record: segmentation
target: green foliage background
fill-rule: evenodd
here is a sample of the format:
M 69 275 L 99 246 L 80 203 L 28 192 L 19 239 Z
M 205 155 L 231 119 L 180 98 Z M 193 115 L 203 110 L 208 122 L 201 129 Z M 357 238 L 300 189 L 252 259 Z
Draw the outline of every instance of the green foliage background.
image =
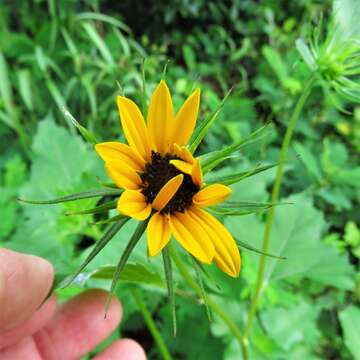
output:
M 67 212 L 96 206 L 96 200 L 91 199 L 51 206 L 20 205 L 15 198 L 47 199 L 99 186 L 98 180 L 107 181 L 101 162 L 91 147 L 85 143 L 63 112 L 67 109 L 100 140 L 122 139 L 114 97 L 121 92 L 141 102 L 141 63 L 145 57 L 148 96 L 161 78 L 164 65 L 169 61 L 166 77 L 177 109 L 196 83 L 202 87 L 201 121 L 214 110 L 230 87 L 237 85 L 198 153 L 218 149 L 245 136 L 269 120 L 273 125 L 271 136 L 239 153 L 216 172 L 216 176 L 245 170 L 259 163 L 266 165 L 277 161 L 287 120 L 309 74 L 295 47 L 295 40 L 300 36 L 306 36 L 309 23 L 323 14 L 325 23 L 332 9 L 331 1 L 237 0 L 233 1 L 177 0 L 164 3 L 160 1 L 116 2 L 105 0 L 64 1 L 48 0 L 0 1 L 0 246 L 40 255 L 51 261 L 59 274 L 75 270 L 105 229 L 106 225 L 94 225 L 100 216 L 66 216 Z M 359 260 L 360 256 L 360 107 L 343 103 L 349 114 L 337 111 L 319 86 L 313 91 L 299 122 L 285 174 L 282 192 L 283 200 L 290 203 L 277 208 L 270 253 L 286 256 L 286 260 L 267 259 L 266 286 L 252 333 L 251 359 L 360 359 L 360 311 L 358 306 L 360 298 Z M 107 342 L 120 336 L 131 336 L 143 344 L 150 360 L 161 357 L 129 290 L 134 284 L 142 289 L 141 295 L 174 359 L 241 359 L 239 345 L 224 324 L 216 317 L 209 323 L 204 307 L 176 272 L 178 335 L 173 338 L 170 310 L 164 285 L 161 258 L 147 259 L 145 238 L 133 255 L 118 294 L 125 307 L 124 322 Z M 208 291 L 239 325 L 243 324 L 256 277 L 259 255 L 244 249 L 241 277 L 233 281 L 212 267 L 208 268 L 212 280 L 205 284 Z M 268 201 L 275 171 L 269 170 L 233 186 L 233 201 Z M 224 219 L 226 226 L 241 240 L 260 249 L 264 223 L 264 213 Z M 135 224 L 130 221 L 89 266 L 88 270 L 116 263 Z M 91 285 L 108 289 L 109 281 L 94 279 L 58 292 L 63 301 Z

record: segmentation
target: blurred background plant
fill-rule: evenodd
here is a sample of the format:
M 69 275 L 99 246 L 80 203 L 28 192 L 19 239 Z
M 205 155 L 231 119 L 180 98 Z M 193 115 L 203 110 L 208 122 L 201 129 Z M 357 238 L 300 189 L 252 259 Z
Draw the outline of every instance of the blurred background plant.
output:
M 270 120 L 273 125 L 272 135 L 228 160 L 213 176 L 219 176 L 277 162 L 289 116 L 312 70 L 308 59 L 294 42 L 300 37 L 308 47 L 309 23 L 321 17 L 321 38 L 325 40 L 333 5 L 331 1 L 302 0 L 297 2 L 240 0 L 225 2 L 198 0 L 119 2 L 104 0 L 85 0 L 81 2 L 46 0 L 16 0 L 0 2 L 0 246 L 40 255 L 52 261 L 59 274 L 75 270 L 104 231 L 107 224 L 93 224 L 104 219 L 99 214 L 82 217 L 65 215 L 99 204 L 95 198 L 45 207 L 17 204 L 15 198 L 47 199 L 98 186 L 99 180 L 107 181 L 102 165 L 91 147 L 85 143 L 64 113 L 66 108 L 100 140 L 118 139 L 119 126 L 114 97 L 122 92 L 141 103 L 142 64 L 144 57 L 148 95 L 161 77 L 164 66 L 169 59 L 166 77 L 173 94 L 176 109 L 197 83 L 202 89 L 201 120 L 216 110 L 229 87 L 236 86 L 198 152 L 220 149 L 232 141 L 239 141 Z M 251 335 L 250 359 L 359 359 L 360 289 L 359 264 L 360 229 L 360 107 L 345 97 L 334 98 L 333 88 L 317 87 L 311 94 L 295 130 L 295 139 L 286 165 L 281 198 L 294 204 L 277 208 L 270 253 L 287 256 L 287 260 L 268 259 L 265 274 L 266 288 L 260 302 Z M 177 298 L 178 336 L 172 337 L 171 311 L 164 286 L 161 259 L 147 259 L 145 242 L 141 241 L 117 291 L 125 307 L 125 323 L 107 342 L 119 336 L 133 336 L 144 346 L 150 359 L 167 358 L 147 328 L 155 326 L 173 359 L 241 359 L 239 345 L 226 324 L 215 315 L 210 323 L 202 302 L 175 271 Z M 212 268 L 207 267 L 209 279 L 204 285 L 211 298 L 225 308 L 231 318 L 242 328 L 256 280 L 259 255 L 243 249 L 243 268 L 240 278 L 233 281 Z M 115 264 L 128 239 L 125 232 L 120 233 L 88 267 L 89 271 L 78 286 L 59 291 L 59 296 L 65 300 L 89 286 L 108 288 L 111 271 L 100 266 Z M 275 174 L 273 169 L 234 185 L 235 201 L 268 201 Z M 226 225 L 242 241 L 260 249 L 265 215 L 261 214 L 224 218 Z M 334 3 L 336 10 L 349 32 L 356 1 L 347 0 Z M 133 293 L 134 282 L 141 291 Z M 135 224 L 130 223 L 125 226 L 131 231 Z M 195 323 L 197 331 L 188 331 Z M 152 326 L 146 313 L 151 314 Z

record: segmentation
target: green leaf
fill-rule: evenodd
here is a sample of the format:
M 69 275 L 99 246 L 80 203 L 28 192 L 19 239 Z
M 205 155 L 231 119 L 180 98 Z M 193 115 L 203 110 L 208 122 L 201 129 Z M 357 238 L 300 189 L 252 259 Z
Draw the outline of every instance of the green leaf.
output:
M 360 360 L 359 343 L 360 345 L 360 308 L 350 305 L 339 313 L 340 322 L 344 333 L 345 343 L 347 347 L 351 352 L 355 360 Z
M 46 119 L 39 122 L 38 127 L 32 142 L 32 159 L 29 180 L 21 186 L 18 195 L 22 199 L 61 199 L 72 193 L 82 193 L 82 200 L 49 206 L 22 206 L 23 217 L 18 220 L 16 231 L 9 240 L 7 246 L 15 250 L 34 254 L 45 258 L 52 262 L 58 271 L 68 268 L 73 258 L 73 249 L 84 234 L 95 238 L 99 236 L 95 227 L 89 228 L 91 217 L 64 217 L 65 208 L 74 211 L 95 206 L 97 199 L 88 197 L 95 195 L 83 190 L 97 187 L 96 177 L 103 173 L 103 167 L 96 155 L 82 140 L 79 136 L 71 135 L 66 129 L 55 124 L 50 114 Z M 106 195 L 103 191 L 100 196 Z
M 269 337 L 273 339 L 277 344 L 281 348 L 289 353 L 291 353 L 294 346 L 298 344 L 302 344 L 306 343 L 313 346 L 317 345 L 319 340 L 320 340 L 321 334 L 316 325 L 317 318 L 319 313 L 319 308 L 314 304 L 310 304 L 301 299 L 299 303 L 286 307 L 273 307 L 268 310 L 262 312 L 261 318 L 267 333 Z
M 139 241 L 143 234 L 146 229 L 148 223 L 148 219 L 139 223 L 135 231 L 129 241 L 123 253 L 122 254 L 117 266 L 113 277 L 111 286 L 106 304 L 106 314 L 113 295 L 120 277 L 123 270 L 130 256 L 136 245 Z
M 165 277 L 168 291 L 168 295 L 170 303 L 172 317 L 173 329 L 173 335 L 176 336 L 177 329 L 176 314 L 176 308 L 175 297 L 173 280 L 172 269 L 171 259 L 168 247 L 167 246 L 162 250 L 164 269 Z
M 103 189 L 91 190 L 68 195 L 53 199 L 49 200 L 35 200 L 23 199 L 19 198 L 18 200 L 25 203 L 42 205 L 47 204 L 55 204 L 72 201 L 90 198 L 108 196 L 112 196 L 112 195 L 116 196 L 121 194 L 123 190 L 117 189 L 109 189 L 105 188 Z
M 213 124 L 219 114 L 220 113 L 232 91 L 232 87 L 226 94 L 219 105 L 216 109 L 208 118 L 201 122 L 195 130 L 189 143 L 189 149 L 191 153 L 194 153 L 207 133 L 209 129 Z
M 85 260 L 81 265 L 74 275 L 73 274 L 67 283 L 63 285 L 64 287 L 70 285 L 74 280 L 83 270 L 90 262 L 106 245 L 116 234 L 125 224 L 129 219 L 130 218 L 124 218 L 111 226 L 101 239 L 97 242 L 92 250 Z

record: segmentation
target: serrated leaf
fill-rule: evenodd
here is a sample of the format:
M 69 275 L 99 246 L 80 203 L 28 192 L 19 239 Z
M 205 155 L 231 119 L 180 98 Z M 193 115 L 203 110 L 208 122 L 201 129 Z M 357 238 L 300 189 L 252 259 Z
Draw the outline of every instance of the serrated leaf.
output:
M 264 278 L 267 282 L 299 276 L 312 279 L 324 284 L 347 290 L 353 289 L 354 283 L 354 270 L 349 263 L 345 254 L 339 254 L 335 247 L 320 241 L 326 226 L 322 213 L 312 205 L 312 199 L 304 194 L 301 194 L 287 198 L 295 205 L 277 208 L 271 239 L 269 253 L 277 254 L 286 257 L 287 261 L 281 261 L 274 259 L 268 259 Z M 226 218 L 226 225 L 233 234 L 237 234 L 244 242 L 250 242 L 256 248 L 261 248 L 264 225 L 255 215 L 249 215 L 246 219 L 242 217 L 238 218 Z M 259 257 L 249 253 L 249 255 L 256 265 Z

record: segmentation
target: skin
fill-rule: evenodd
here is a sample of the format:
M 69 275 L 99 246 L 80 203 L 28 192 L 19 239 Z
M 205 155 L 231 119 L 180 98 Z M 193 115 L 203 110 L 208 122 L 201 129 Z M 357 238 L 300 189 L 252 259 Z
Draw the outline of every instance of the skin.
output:
M 91 290 L 85 292 L 64 304 L 59 305 L 54 294 L 43 305 L 42 303 L 51 288 L 54 272 L 50 263 L 39 257 L 17 253 L 6 249 L 0 249 L 0 359 L 5 360 L 75 360 L 88 353 L 117 327 L 122 317 L 122 307 L 116 298 L 112 300 L 106 320 L 104 317 L 104 309 L 107 293 L 101 290 Z M 93 359 L 98 360 L 146 360 L 145 353 L 139 344 L 130 339 L 122 339 L 116 341 Z

